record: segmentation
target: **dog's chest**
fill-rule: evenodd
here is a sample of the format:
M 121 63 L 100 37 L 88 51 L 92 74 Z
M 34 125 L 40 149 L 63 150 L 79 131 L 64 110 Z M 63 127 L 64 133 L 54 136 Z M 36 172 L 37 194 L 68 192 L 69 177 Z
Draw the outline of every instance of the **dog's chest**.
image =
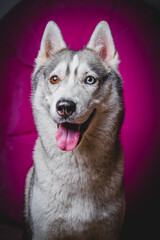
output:
M 83 169 L 83 165 L 76 166 L 73 161 L 72 167 L 62 167 L 56 171 L 51 175 L 45 173 L 45 179 L 42 179 L 40 185 L 39 182 L 33 185 L 33 191 L 31 201 L 32 217 L 35 229 L 39 226 L 44 232 L 52 231 L 49 229 L 55 229 L 58 231 L 62 231 L 62 228 L 66 229 L 70 231 L 77 231 L 77 228 L 83 228 L 86 222 L 90 222 L 96 217 L 95 215 L 96 211 L 94 202 L 92 196 L 90 183 L 93 181 L 87 176 L 91 175 L 90 169 Z
M 57 221 L 62 218 L 64 221 L 69 223 L 69 222 L 73 224 L 78 219 L 83 222 L 88 221 L 92 218 L 93 218 L 94 212 L 94 206 L 93 202 L 87 194 L 84 196 L 79 196 L 82 194 L 74 194 L 72 190 L 70 193 L 67 189 L 62 189 L 63 192 L 57 191 L 55 189 L 47 193 L 48 192 L 42 193 L 39 188 L 34 188 L 33 191 L 32 206 L 32 210 L 33 218 L 38 219 L 42 219 L 39 221 L 44 221 L 48 225 L 52 224 L 52 222 Z

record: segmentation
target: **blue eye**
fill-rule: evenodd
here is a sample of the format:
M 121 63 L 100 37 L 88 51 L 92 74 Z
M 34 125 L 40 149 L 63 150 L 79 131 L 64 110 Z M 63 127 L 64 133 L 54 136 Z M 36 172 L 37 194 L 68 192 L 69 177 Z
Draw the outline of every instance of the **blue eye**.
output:
M 85 80 L 84 82 L 87 84 L 91 85 L 95 83 L 96 83 L 96 79 L 94 77 L 90 76 L 88 76 Z

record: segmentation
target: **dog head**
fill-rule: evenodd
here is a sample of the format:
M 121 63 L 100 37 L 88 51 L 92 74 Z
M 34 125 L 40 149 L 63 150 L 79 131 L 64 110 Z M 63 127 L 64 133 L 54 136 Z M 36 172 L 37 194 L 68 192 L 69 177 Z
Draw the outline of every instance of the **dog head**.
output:
M 109 26 L 105 21 L 101 21 L 96 27 L 87 46 L 83 50 L 77 51 L 73 51 L 68 48 L 65 43 L 58 27 L 54 22 L 49 22 L 47 25 L 42 38 L 40 49 L 36 61 L 36 65 L 33 77 L 33 102 L 34 108 L 38 109 L 43 108 L 47 109 L 47 113 L 52 120 L 58 127 L 57 133 L 56 135 L 57 143 L 60 149 L 69 151 L 75 148 L 82 138 L 83 133 L 88 131 L 90 124 L 96 116 L 105 112 L 110 108 L 118 107 L 122 94 L 122 83 L 118 71 L 119 58 L 115 47 Z

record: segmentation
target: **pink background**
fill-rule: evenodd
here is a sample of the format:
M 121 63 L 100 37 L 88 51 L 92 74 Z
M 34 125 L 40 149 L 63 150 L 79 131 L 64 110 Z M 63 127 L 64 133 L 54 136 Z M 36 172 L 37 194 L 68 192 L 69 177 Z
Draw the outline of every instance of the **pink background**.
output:
M 1 223 L 21 228 L 22 224 L 22 207 L 25 176 L 29 168 L 32 164 L 32 153 L 35 140 L 37 135 L 33 120 L 30 100 L 31 90 L 31 76 L 34 64 L 34 60 L 39 50 L 40 42 L 46 23 L 50 20 L 55 21 L 61 29 L 64 39 L 71 49 L 76 50 L 80 49 L 86 45 L 95 27 L 99 21 L 105 20 L 109 23 L 121 61 L 120 66 L 120 72 L 122 76 L 124 85 L 125 118 L 121 133 L 121 138 L 125 156 L 125 192 L 127 205 L 126 206 L 126 219 L 122 236 L 127 239 L 142 239 L 142 236 L 152 236 L 156 233 L 157 228 L 156 221 L 152 220 L 156 217 L 159 199 L 158 194 L 160 184 L 159 169 L 160 153 L 159 149 L 160 145 L 160 76 L 159 72 L 160 68 L 159 62 L 160 50 L 159 46 L 160 40 L 160 21 L 153 10 L 139 1 L 128 1 L 124 0 L 72 1 L 65 0 L 61 1 L 38 0 L 32 1 L 28 0 L 21 3 L 8 14 L 0 23 L 0 111 L 1 115 L 0 122 L 0 205 Z M 131 231 L 132 236 L 128 236 Z

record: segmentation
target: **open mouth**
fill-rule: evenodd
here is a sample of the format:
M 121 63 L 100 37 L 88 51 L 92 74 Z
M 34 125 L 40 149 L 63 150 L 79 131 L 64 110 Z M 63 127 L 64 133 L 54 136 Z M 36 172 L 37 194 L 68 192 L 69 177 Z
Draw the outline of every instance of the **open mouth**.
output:
M 89 125 L 95 114 L 96 110 L 94 108 L 94 110 L 86 121 L 82 124 L 77 124 L 67 123 L 69 122 L 62 123 L 58 125 L 58 130 L 56 134 L 56 138 L 58 147 L 62 150 L 66 151 L 70 151 L 74 149 L 80 142 L 84 133 L 87 129 L 89 126 Z

